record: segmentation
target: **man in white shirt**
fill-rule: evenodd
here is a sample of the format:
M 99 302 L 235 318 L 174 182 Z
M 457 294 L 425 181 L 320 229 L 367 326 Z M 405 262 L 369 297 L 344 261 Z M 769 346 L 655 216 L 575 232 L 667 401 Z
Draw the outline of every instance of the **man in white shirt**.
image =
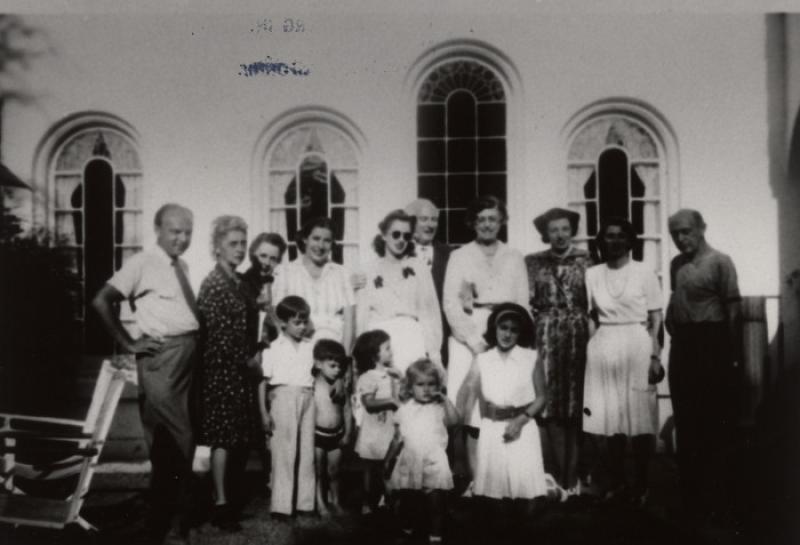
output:
M 179 258 L 190 246 L 193 226 L 193 216 L 191 210 L 176 204 L 165 204 L 155 214 L 156 246 L 131 257 L 100 290 L 92 301 L 101 321 L 121 350 L 136 355 L 139 384 L 140 413 L 152 464 L 150 513 L 148 524 L 150 532 L 159 533 L 169 528 L 164 543 L 185 543 L 188 532 L 188 487 L 195 448 L 189 412 L 189 397 L 196 350 L 196 336 L 199 326 L 195 299 L 187 277 L 187 265 Z M 133 339 L 120 321 L 117 310 L 119 304 L 126 299 L 130 301 L 141 337 Z

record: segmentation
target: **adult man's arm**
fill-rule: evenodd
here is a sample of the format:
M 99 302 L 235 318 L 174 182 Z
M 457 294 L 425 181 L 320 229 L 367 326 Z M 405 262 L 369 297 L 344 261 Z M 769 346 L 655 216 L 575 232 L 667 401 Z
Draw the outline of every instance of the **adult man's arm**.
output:
M 125 352 L 146 355 L 153 355 L 159 351 L 163 343 L 159 340 L 144 336 L 137 340 L 133 340 L 120 321 L 117 310 L 118 305 L 125 300 L 125 295 L 109 284 L 105 284 L 93 299 L 92 304 L 102 323 L 113 339 Z

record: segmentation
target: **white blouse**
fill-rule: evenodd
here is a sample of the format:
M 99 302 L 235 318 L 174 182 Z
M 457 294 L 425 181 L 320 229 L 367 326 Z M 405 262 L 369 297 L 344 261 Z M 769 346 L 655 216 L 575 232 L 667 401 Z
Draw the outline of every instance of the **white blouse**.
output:
M 446 273 L 443 294 L 443 307 L 454 337 L 462 342 L 475 344 L 482 339 L 483 329 L 479 330 L 464 309 L 463 293 L 473 293 L 473 304 L 496 304 L 506 302 L 514 302 L 527 309 L 528 305 L 529 291 L 526 267 L 521 253 L 500 242 L 496 253 L 490 257 L 486 256 L 477 243 L 473 241 L 452 252 L 450 256 Z
M 658 279 L 653 271 L 641 262 L 631 260 L 620 269 L 611 269 L 605 264 L 595 265 L 586 271 L 586 288 L 590 309 L 597 309 L 600 324 L 646 323 L 648 311 L 661 309 L 662 297 Z
M 360 331 L 372 324 L 400 316 L 407 316 L 419 321 L 425 336 L 425 349 L 430 354 L 439 353 L 442 341 L 442 328 L 440 308 L 432 277 L 428 269 L 419 259 L 407 257 L 396 263 L 383 259 L 378 259 L 366 267 L 366 285 L 359 295 L 359 300 L 357 313 Z

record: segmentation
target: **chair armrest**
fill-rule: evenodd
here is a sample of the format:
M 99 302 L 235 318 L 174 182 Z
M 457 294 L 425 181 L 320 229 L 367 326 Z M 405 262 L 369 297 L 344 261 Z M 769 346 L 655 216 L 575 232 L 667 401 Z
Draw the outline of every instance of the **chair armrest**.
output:
M 66 426 L 75 426 L 82 427 L 85 422 L 81 420 L 34 416 L 13 414 L 0 413 L 0 420 L 6 421 L 4 428 L 8 426 L 9 422 L 18 421 L 36 423 L 43 423 Z
M 5 439 L 27 439 L 39 441 L 76 441 L 87 440 L 91 438 L 91 434 L 84 433 L 82 430 L 60 430 L 12 429 L 10 430 L 0 430 L 0 440 Z
M 36 446 L 32 445 L 14 446 L 0 445 L 0 454 L 12 453 L 16 454 L 37 455 L 39 454 L 51 456 L 58 459 L 51 462 L 34 463 L 30 464 L 34 467 L 40 468 L 52 466 L 58 466 L 66 458 L 71 456 L 90 457 L 97 455 L 100 449 L 94 447 L 87 447 L 65 444 L 56 446 Z

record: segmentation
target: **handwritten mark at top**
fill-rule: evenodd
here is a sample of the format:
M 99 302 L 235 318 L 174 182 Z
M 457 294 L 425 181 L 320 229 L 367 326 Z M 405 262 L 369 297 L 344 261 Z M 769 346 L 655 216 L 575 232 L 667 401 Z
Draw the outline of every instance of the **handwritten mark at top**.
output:
M 281 25 L 276 28 L 285 33 L 300 33 L 305 32 L 305 24 L 301 19 L 293 18 L 284 18 Z M 251 33 L 273 32 L 273 22 L 271 18 L 266 18 L 257 22 L 257 23 L 254 27 L 250 29 Z
M 310 69 L 296 62 L 288 63 L 274 60 L 268 55 L 264 61 L 258 61 L 247 64 L 240 64 L 240 70 L 238 75 L 246 77 L 252 77 L 260 75 L 297 76 L 306 76 L 310 74 Z

